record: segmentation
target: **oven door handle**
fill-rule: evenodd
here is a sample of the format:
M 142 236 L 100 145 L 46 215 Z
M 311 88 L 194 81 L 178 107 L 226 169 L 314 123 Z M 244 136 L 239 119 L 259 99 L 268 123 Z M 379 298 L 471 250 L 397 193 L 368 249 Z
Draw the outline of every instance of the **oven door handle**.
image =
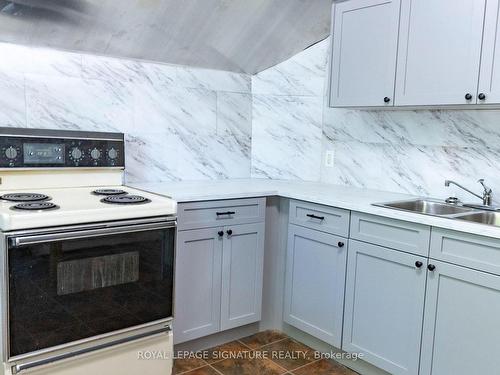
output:
M 15 365 L 12 369 L 14 374 L 30 369 L 44 365 L 47 365 L 59 361 L 90 353 L 107 348 L 117 345 L 126 343 L 153 336 L 170 332 L 172 329 L 170 325 L 166 325 L 168 326 L 152 331 L 138 334 L 131 336 L 108 342 L 91 347 L 86 348 L 38 360 Z
M 110 227 L 77 231 L 33 235 L 14 237 L 9 238 L 11 247 L 18 247 L 28 245 L 46 243 L 58 241 L 80 239 L 94 237 L 106 236 L 129 233 L 174 228 L 175 226 L 175 221 L 170 222 L 154 223 L 117 227 Z

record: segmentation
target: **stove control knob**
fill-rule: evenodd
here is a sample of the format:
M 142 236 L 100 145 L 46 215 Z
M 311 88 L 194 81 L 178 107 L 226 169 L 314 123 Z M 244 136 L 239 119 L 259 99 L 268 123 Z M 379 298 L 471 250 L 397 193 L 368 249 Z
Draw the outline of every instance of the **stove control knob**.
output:
M 93 148 L 95 149 L 92 149 L 90 153 L 91 157 L 95 160 L 99 159 L 101 155 L 101 153 L 97 148 Z
M 77 161 L 81 159 L 83 155 L 82 151 L 77 147 L 74 147 L 71 152 L 71 156 L 74 161 Z
M 5 156 L 9 159 L 14 159 L 16 158 L 18 153 L 16 149 L 15 148 L 11 146 L 5 150 Z
M 113 160 L 117 158 L 118 156 L 118 151 L 116 149 L 112 148 L 108 150 L 108 157 Z

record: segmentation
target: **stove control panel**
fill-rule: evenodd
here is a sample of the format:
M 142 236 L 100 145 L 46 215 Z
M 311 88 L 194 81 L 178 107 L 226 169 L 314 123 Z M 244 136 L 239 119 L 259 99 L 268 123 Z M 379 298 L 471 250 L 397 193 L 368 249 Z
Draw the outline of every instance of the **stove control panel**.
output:
M 101 168 L 105 167 L 124 168 L 124 146 L 123 133 L 96 133 L 61 131 L 0 128 L 0 168 Z

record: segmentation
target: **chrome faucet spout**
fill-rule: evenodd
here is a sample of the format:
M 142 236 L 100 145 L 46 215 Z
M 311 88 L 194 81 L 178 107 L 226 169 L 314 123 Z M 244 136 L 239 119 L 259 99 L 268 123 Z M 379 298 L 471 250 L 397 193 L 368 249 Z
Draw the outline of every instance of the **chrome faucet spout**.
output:
M 479 179 L 478 182 L 482 185 L 484 190 L 482 195 L 477 194 L 467 188 L 456 182 L 452 180 L 445 180 L 445 186 L 449 187 L 450 185 L 454 185 L 471 194 L 482 200 L 484 206 L 491 206 L 492 204 L 492 189 L 486 186 L 484 182 L 484 179 Z

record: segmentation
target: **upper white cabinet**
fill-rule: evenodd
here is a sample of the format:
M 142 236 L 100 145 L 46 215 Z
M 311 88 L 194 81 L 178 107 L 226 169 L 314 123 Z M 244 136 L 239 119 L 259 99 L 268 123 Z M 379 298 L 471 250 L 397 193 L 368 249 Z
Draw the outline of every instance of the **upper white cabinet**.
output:
M 335 4 L 333 16 L 333 43 L 331 85 L 330 97 L 332 106 L 346 107 L 351 106 L 392 106 L 393 102 L 398 35 L 398 28 L 400 8 L 400 0 L 353 0 Z
M 479 83 L 477 94 L 477 102 L 483 104 L 500 103 L 500 19 L 499 14 L 500 2 L 497 0 L 487 1 L 487 6 L 485 14 L 485 22 L 480 72 Z
M 344 2 L 334 3 L 333 12 L 332 62 L 331 66 L 330 105 L 334 107 L 411 106 L 477 106 L 500 103 L 500 64 L 498 60 L 500 52 L 499 24 L 499 0 L 349 0 Z
M 486 0 L 402 0 L 402 6 L 400 28 L 400 39 L 397 64 L 396 94 L 395 99 L 396 105 L 451 105 L 476 103 L 476 95 L 481 53 L 481 47 Z

